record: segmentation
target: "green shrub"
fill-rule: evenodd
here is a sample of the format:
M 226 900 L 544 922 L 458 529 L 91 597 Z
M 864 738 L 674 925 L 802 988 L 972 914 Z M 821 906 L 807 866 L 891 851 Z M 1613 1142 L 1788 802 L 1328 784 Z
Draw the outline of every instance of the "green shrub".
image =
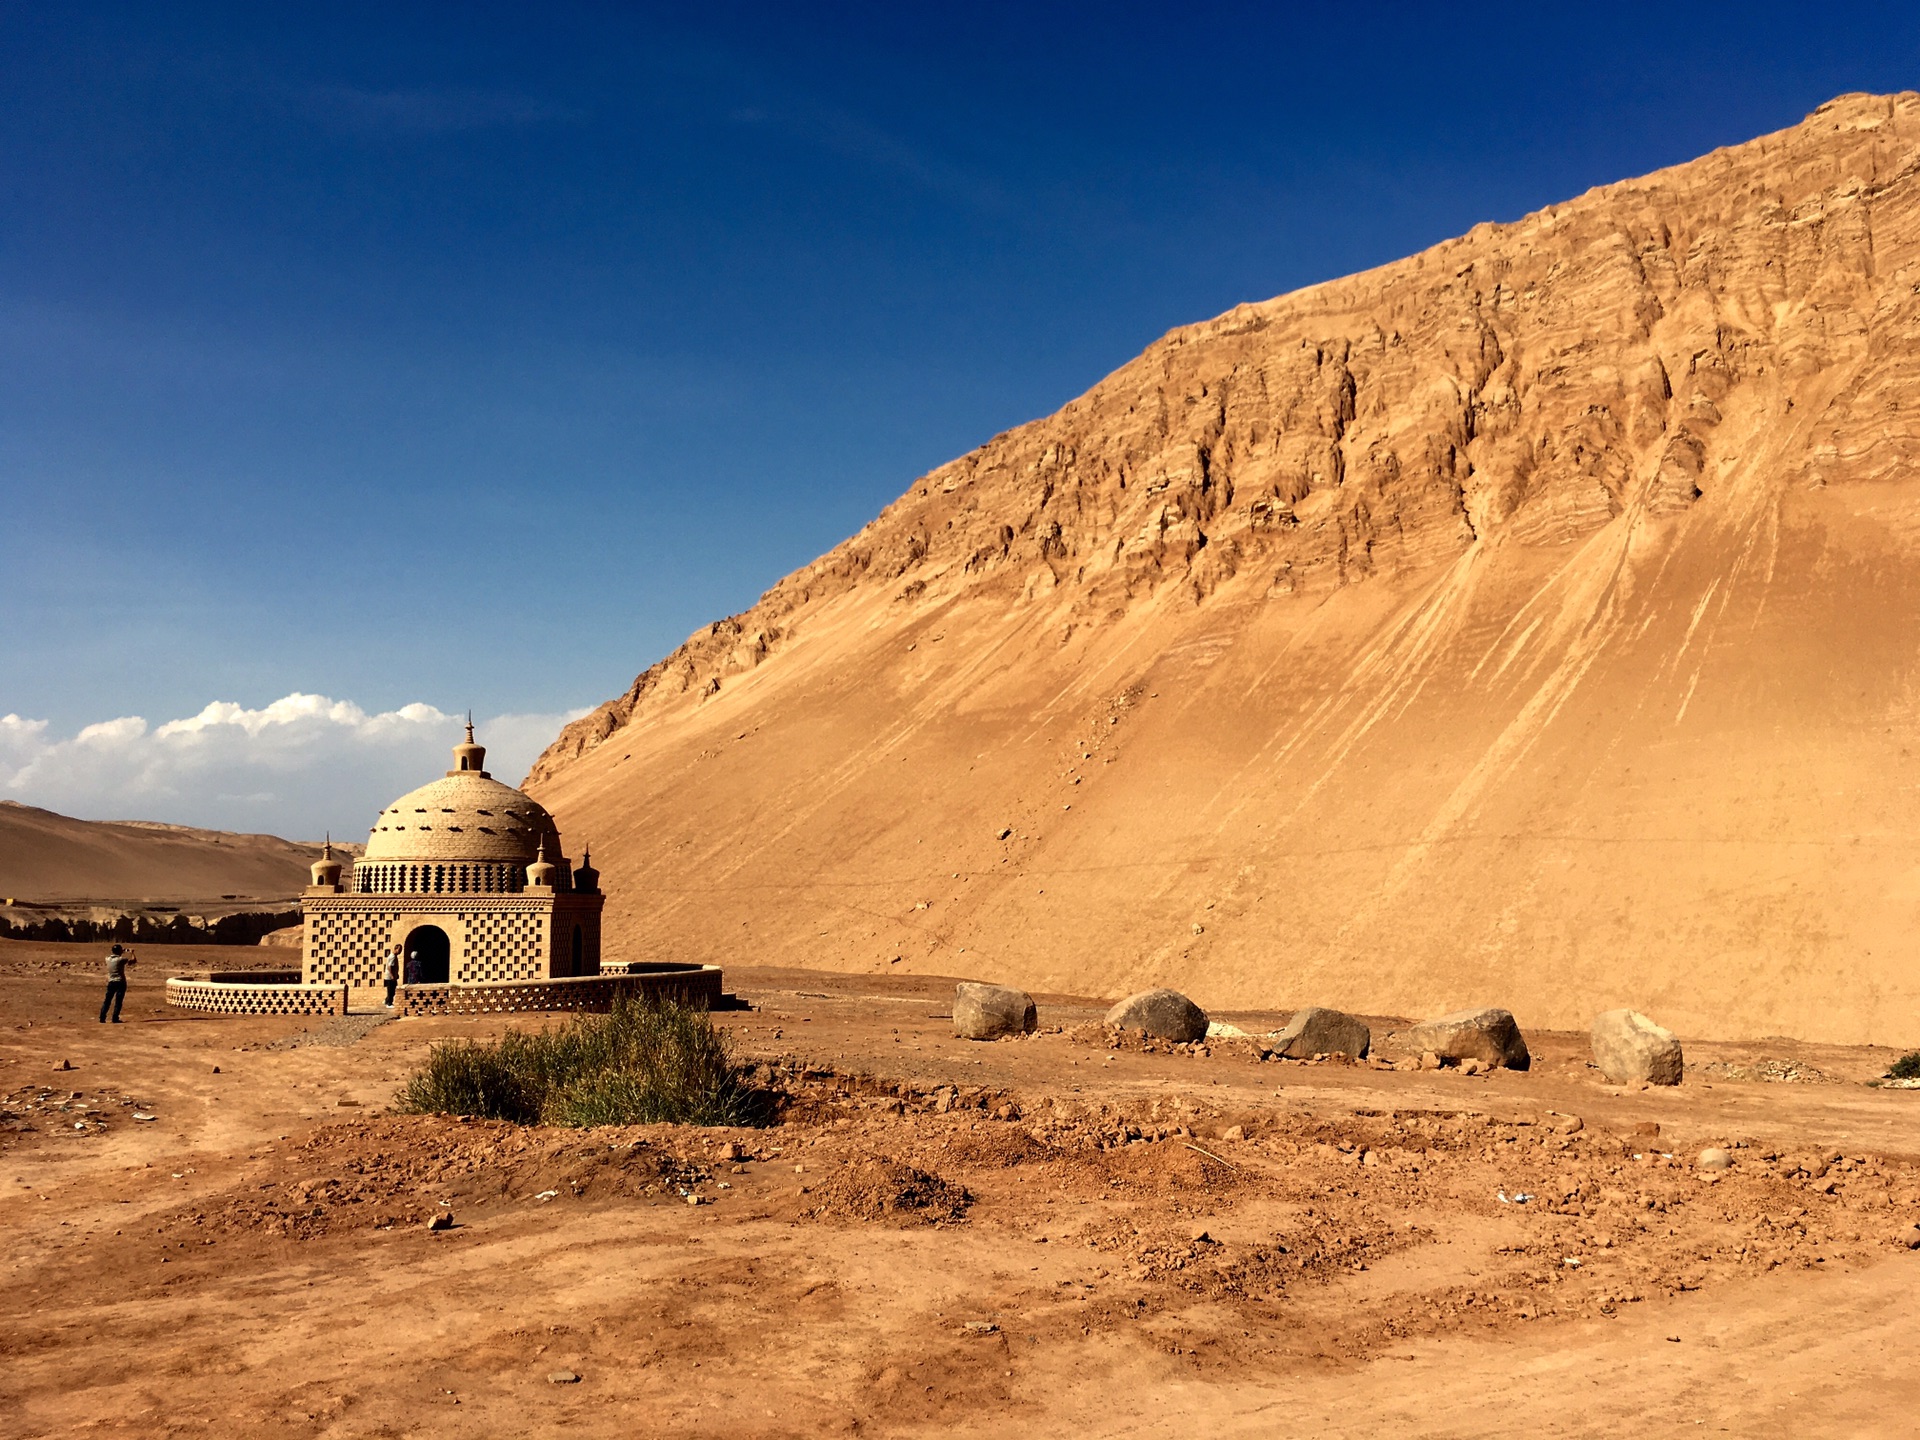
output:
M 493 1044 L 459 1041 L 437 1043 L 401 1092 L 397 1107 L 408 1112 L 473 1115 L 516 1122 L 584 1126 L 665 1122 L 716 1125 L 763 1124 L 766 1105 L 732 1062 L 725 1035 L 716 1030 L 706 1012 L 674 1004 L 639 1004 L 621 1001 L 608 1014 L 576 1016 L 557 1029 L 531 1033 L 512 1031 Z
M 531 1124 L 539 1119 L 543 1090 L 525 1062 L 526 1037 L 514 1032 L 495 1045 L 461 1040 L 432 1045 L 426 1063 L 409 1078 L 398 1098 L 397 1107 L 405 1112 L 471 1115 Z
M 1889 1078 L 1906 1080 L 1913 1079 L 1920 1079 L 1920 1051 L 1914 1051 L 1904 1055 L 1892 1065 L 1887 1073 Z

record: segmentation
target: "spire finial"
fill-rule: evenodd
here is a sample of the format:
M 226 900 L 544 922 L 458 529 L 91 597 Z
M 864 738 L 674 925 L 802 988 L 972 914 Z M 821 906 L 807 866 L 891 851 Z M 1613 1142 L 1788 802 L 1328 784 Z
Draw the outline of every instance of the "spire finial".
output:
M 469 709 L 465 722 L 465 740 L 452 748 L 457 767 L 447 774 L 477 773 L 485 777 L 484 762 L 486 749 L 475 740 L 474 723 Z

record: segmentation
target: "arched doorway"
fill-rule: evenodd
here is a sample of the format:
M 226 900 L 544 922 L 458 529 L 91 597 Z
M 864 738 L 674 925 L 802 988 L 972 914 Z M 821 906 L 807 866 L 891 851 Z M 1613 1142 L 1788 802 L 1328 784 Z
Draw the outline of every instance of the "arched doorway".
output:
M 405 984 L 448 984 L 450 979 L 450 942 L 446 933 L 436 925 L 421 925 L 410 931 L 405 940 Z

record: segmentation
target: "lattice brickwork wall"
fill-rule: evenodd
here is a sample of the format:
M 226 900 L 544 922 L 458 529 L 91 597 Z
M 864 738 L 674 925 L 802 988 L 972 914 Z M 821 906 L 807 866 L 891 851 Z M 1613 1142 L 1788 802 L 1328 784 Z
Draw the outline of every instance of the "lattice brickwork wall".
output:
M 435 924 L 447 933 L 450 944 L 450 977 L 458 985 L 545 979 L 547 972 L 547 931 L 553 901 L 551 897 L 475 896 L 467 899 L 411 896 L 394 898 L 354 895 L 311 899 L 306 904 L 305 977 L 308 983 L 365 987 L 382 984 L 385 952 L 417 924 Z
M 607 975 L 525 983 L 464 986 L 408 986 L 401 995 L 401 1015 L 439 1015 L 579 1011 L 607 1011 L 617 995 L 657 998 L 710 1009 L 721 994 L 721 972 L 718 967 L 706 966 L 641 975 Z
M 461 914 L 467 933 L 465 953 L 456 959 L 452 974 L 456 983 L 465 985 L 541 979 L 546 975 L 546 914 L 530 910 L 499 910 L 490 908 Z
M 392 943 L 391 936 L 399 911 L 368 908 L 329 908 L 309 910 L 306 919 L 305 977 L 312 984 L 368 986 L 381 982 L 384 950 Z
M 167 1004 L 180 1008 L 228 1015 L 337 1015 L 346 1013 L 346 992 L 342 987 L 248 983 L 225 983 L 169 978 L 166 987 Z

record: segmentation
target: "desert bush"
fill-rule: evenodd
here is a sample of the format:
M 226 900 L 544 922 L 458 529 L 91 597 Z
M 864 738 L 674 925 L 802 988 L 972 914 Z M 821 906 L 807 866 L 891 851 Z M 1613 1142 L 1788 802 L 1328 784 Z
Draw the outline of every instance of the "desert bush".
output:
M 675 1004 L 645 1004 L 620 1001 L 608 1014 L 577 1016 L 556 1029 L 530 1033 L 511 1031 L 494 1044 L 460 1041 L 437 1044 L 400 1093 L 398 1108 L 411 1112 L 473 1115 L 516 1122 L 582 1126 L 648 1123 L 731 1125 L 762 1123 L 765 1108 L 759 1094 L 731 1060 L 726 1039 L 704 1011 Z
M 1920 1051 L 1906 1053 L 1892 1065 L 1887 1073 L 1889 1078 L 1907 1080 L 1920 1078 Z
M 470 1115 L 529 1124 L 539 1120 L 543 1090 L 532 1067 L 527 1064 L 525 1036 L 512 1031 L 497 1044 L 484 1044 L 461 1040 L 433 1044 L 425 1063 L 409 1077 L 397 1100 L 397 1108 L 406 1112 Z

